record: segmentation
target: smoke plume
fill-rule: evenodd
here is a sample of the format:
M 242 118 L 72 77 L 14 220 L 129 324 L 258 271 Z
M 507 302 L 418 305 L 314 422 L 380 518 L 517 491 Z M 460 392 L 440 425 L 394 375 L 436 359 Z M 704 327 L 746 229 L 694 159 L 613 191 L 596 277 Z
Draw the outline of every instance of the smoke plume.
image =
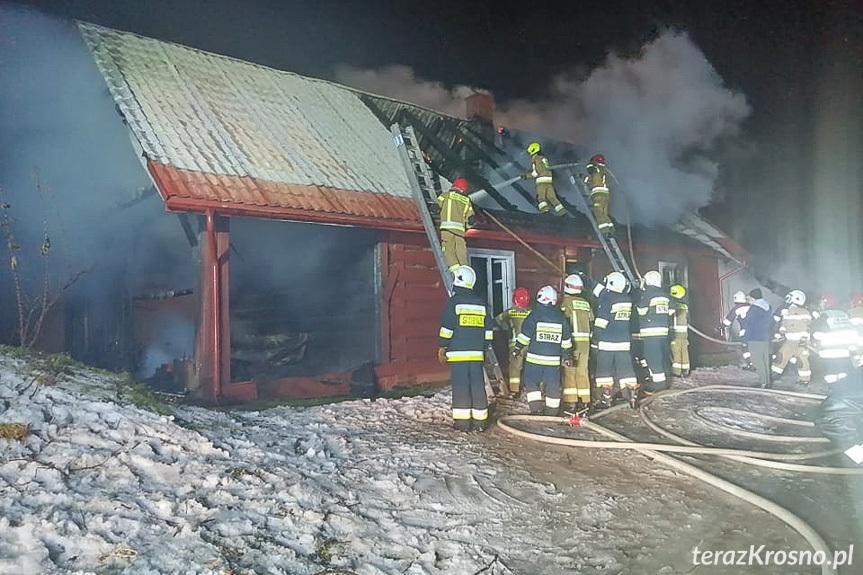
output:
M 553 78 L 546 101 L 521 101 L 499 102 L 496 121 L 506 126 L 545 135 L 575 144 L 588 159 L 594 153 L 603 153 L 629 206 L 621 206 L 619 199 L 612 207 L 625 222 L 624 208 L 630 210 L 633 221 L 652 226 L 674 222 L 683 211 L 697 209 L 709 204 L 718 178 L 723 144 L 740 133 L 741 124 L 751 110 L 742 94 L 727 88 L 713 67 L 686 33 L 666 31 L 644 46 L 636 56 L 628 57 L 610 54 L 601 66 L 587 73 L 574 72 Z M 467 86 L 448 87 L 416 78 L 410 68 L 397 67 L 378 70 L 337 70 L 336 78 L 339 82 L 458 116 L 464 115 L 464 94 L 472 92 Z

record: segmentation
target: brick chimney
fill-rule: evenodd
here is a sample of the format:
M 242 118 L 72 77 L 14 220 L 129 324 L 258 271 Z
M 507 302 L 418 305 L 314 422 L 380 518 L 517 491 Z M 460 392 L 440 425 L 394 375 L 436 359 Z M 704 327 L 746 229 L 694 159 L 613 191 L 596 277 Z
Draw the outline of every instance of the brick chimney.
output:
M 483 93 L 477 92 L 466 98 L 466 117 L 468 120 L 477 119 L 492 125 L 494 124 L 494 110 L 495 106 L 493 96 L 489 93 Z

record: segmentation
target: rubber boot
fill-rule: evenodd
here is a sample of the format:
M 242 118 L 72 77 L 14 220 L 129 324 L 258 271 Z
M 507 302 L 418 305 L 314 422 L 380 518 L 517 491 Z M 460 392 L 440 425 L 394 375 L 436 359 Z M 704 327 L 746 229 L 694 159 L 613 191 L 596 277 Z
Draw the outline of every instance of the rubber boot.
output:
M 466 432 L 471 430 L 471 419 L 459 419 L 454 421 L 453 426 L 455 430 Z
M 488 419 L 483 420 L 472 420 L 472 431 L 483 432 L 488 428 Z
M 613 398 L 611 391 L 603 389 L 600 393 L 599 397 L 595 403 L 595 409 L 606 409 L 611 407 Z
M 565 414 L 568 413 L 578 413 L 578 408 L 580 401 L 577 403 L 561 403 L 561 413 Z
M 543 415 L 547 416 L 551 416 L 554 417 L 559 416 L 560 412 L 560 408 L 555 408 L 547 406 L 545 406 L 544 410 Z

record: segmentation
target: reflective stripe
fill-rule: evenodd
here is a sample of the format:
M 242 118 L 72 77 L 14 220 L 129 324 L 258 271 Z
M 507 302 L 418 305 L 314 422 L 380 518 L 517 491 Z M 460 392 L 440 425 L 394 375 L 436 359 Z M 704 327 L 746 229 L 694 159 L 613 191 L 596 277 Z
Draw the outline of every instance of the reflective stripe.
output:
M 555 206 L 555 211 L 558 212 L 562 213 L 565 212 L 566 208 L 561 204 L 557 204 L 559 205 Z
M 569 338 L 566 339 L 565 338 L 561 344 L 561 348 L 565 350 L 567 349 L 571 349 L 572 347 L 572 340 Z
M 614 381 L 613 377 L 597 377 L 595 381 L 598 387 L 609 387 L 613 386 Z
M 544 201 L 540 201 L 538 205 L 538 209 L 548 208 L 548 203 Z
M 838 349 L 823 349 L 818 351 L 818 357 L 828 359 L 839 358 L 845 358 L 850 357 L 850 350 L 842 348 Z
M 525 361 L 533 364 L 554 366 L 559 365 L 561 360 L 559 356 L 554 356 L 542 355 L 528 352 L 526 356 Z
M 564 398 L 566 398 L 573 395 L 578 395 L 578 390 L 575 388 L 568 388 L 562 390 L 562 395 L 563 393 Z
M 519 334 L 516 339 L 516 341 L 524 346 L 526 346 L 531 342 L 530 338 L 522 333 L 519 333 Z
M 471 418 L 471 409 L 453 408 L 452 413 L 453 419 L 458 420 L 466 420 Z
M 554 398 L 546 397 L 545 403 L 547 407 L 554 409 L 560 408 L 561 400 L 560 398 Z
M 483 361 L 484 357 L 482 351 L 470 350 L 462 350 L 458 351 L 447 351 L 446 354 L 448 361 L 452 362 L 465 361 Z
M 784 370 L 783 369 L 783 368 L 775 364 L 771 366 L 771 371 L 778 374 L 782 374 Z
M 440 229 L 445 230 L 459 231 L 464 232 L 465 230 L 465 226 L 462 222 L 454 221 L 442 221 L 440 225 Z
M 838 381 L 847 377 L 846 373 L 842 372 L 837 374 L 826 374 L 824 377 L 825 382 L 830 383 L 835 383 Z
M 609 223 L 602 223 L 598 225 L 599 230 L 600 229 L 613 227 L 613 223 Z
M 625 386 L 630 388 L 638 386 L 638 382 L 636 377 L 626 377 L 624 378 L 620 378 L 619 382 L 621 386 Z
M 646 328 L 641 328 L 640 333 L 641 337 L 654 336 L 668 336 L 668 327 L 648 327 Z
M 796 314 L 788 314 L 784 316 L 784 320 L 809 320 L 812 318 L 810 314 L 806 313 L 800 313 Z
M 674 330 L 675 333 L 687 333 L 688 331 L 688 326 L 684 325 L 683 326 L 679 326 L 675 325 Z
M 572 339 L 578 341 L 589 339 L 590 336 L 590 332 L 579 332 L 573 331 L 572 334 Z
M 810 371 L 812 370 L 798 370 L 798 375 L 801 377 L 810 377 L 812 372 Z
M 536 182 L 539 183 L 550 183 L 553 181 L 553 177 L 549 176 L 540 176 L 536 177 Z
M 520 383 L 521 381 L 519 376 L 513 376 L 509 378 L 510 385 L 511 384 L 516 383 Z
M 598 186 L 591 188 L 591 190 L 590 191 L 591 195 L 595 193 L 607 193 L 609 192 L 609 188 L 605 186 Z
M 485 340 L 489 340 L 489 341 L 493 340 L 493 331 L 491 330 L 486 330 L 485 333 Z
M 486 308 L 484 305 L 468 304 L 457 304 L 455 307 L 455 313 L 458 315 L 464 314 L 479 315 L 486 315 Z
M 651 373 L 651 378 L 653 382 L 658 383 L 665 382 L 667 378 L 665 373 L 664 372 L 660 372 L 658 373 Z
M 616 342 L 598 341 L 598 349 L 605 351 L 630 351 L 630 341 L 622 342 Z
M 722 323 L 724 324 L 722 325 L 728 326 L 732 325 L 733 322 L 727 319 L 724 319 Z
M 787 340 L 796 341 L 804 338 L 808 338 L 810 332 L 806 331 L 799 332 L 787 332 L 784 334 Z
M 488 409 L 472 409 L 471 412 L 472 418 L 475 420 L 482 421 L 487 420 L 488 416 Z
M 603 318 L 596 318 L 595 322 L 595 326 L 598 327 L 603 328 L 607 327 L 607 326 L 609 322 L 607 319 Z
M 531 391 L 527 393 L 526 400 L 529 402 L 537 401 L 541 401 L 543 399 L 541 391 Z
M 439 332 L 439 336 L 447 339 L 451 338 L 454 332 L 451 330 L 445 327 L 441 327 Z

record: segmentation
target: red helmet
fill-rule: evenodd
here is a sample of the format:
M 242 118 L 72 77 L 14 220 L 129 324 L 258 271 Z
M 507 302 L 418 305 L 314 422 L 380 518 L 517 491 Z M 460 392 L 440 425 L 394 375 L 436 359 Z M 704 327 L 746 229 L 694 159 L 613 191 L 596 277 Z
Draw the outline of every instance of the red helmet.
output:
M 458 178 L 452 182 L 451 189 L 455 189 L 463 193 L 467 192 L 468 188 L 468 183 L 466 179 L 462 178 Z
M 859 292 L 852 295 L 851 302 L 853 307 L 863 307 L 863 292 Z
M 518 287 L 514 292 L 512 297 L 512 301 L 514 305 L 520 308 L 527 308 L 530 303 L 530 295 L 527 289 L 522 287 Z
M 602 165 L 605 165 L 605 159 L 604 155 L 600 154 L 595 154 L 595 155 L 591 157 L 590 162 Z
M 830 293 L 823 293 L 820 298 L 820 305 L 822 309 L 831 308 L 836 307 L 836 300 L 834 295 Z

